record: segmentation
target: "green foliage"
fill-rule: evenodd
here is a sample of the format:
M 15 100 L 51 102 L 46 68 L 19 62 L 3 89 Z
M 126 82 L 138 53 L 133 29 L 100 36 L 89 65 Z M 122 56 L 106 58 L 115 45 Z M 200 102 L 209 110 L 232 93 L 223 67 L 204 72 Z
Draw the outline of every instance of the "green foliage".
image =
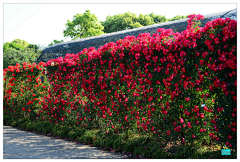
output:
M 73 21 L 68 20 L 66 24 L 66 29 L 63 31 L 64 37 L 70 37 L 74 40 L 75 39 L 82 38 L 99 35 L 106 33 L 116 32 L 119 31 L 141 27 L 149 25 L 161 23 L 169 21 L 177 20 L 185 18 L 187 18 L 187 16 L 182 16 L 178 15 L 168 20 L 165 16 L 157 15 L 153 13 L 145 15 L 141 14 L 138 17 L 135 13 L 128 12 L 121 14 L 111 16 L 107 16 L 106 20 L 102 22 L 99 22 L 94 14 L 91 14 L 89 10 L 85 10 L 87 11 L 83 14 L 79 14 L 75 15 L 74 14 Z M 59 43 L 62 41 L 58 41 L 54 40 L 55 41 L 48 45 L 49 46 L 53 45 L 55 43 Z
M 108 33 L 125 30 L 127 29 L 131 29 L 140 27 L 153 24 L 153 19 L 148 15 L 144 15 L 140 14 L 138 18 L 136 15 L 136 14 L 128 12 L 127 13 L 121 14 L 116 15 L 112 16 L 109 15 L 104 22 L 102 22 L 103 27 L 104 25 L 104 32 Z
M 153 18 L 154 24 L 156 24 L 166 22 L 168 21 L 165 16 L 157 15 L 156 15 L 153 13 L 149 14 L 149 16 Z
M 39 57 L 41 53 L 40 46 L 39 46 L 35 44 L 27 44 L 29 43 L 24 40 L 16 39 L 11 42 L 8 42 L 4 43 L 3 48 L 3 67 L 4 69 L 11 65 L 16 65 L 16 63 L 23 64 L 23 62 L 33 62 Z
M 24 40 L 18 39 L 16 39 L 12 41 L 12 43 L 17 44 L 25 48 L 29 45 L 28 42 L 27 42 Z
M 126 133 L 118 134 L 113 134 L 107 137 L 104 132 L 98 131 L 89 130 L 81 129 L 74 127 L 70 127 L 66 125 L 63 126 L 55 125 L 47 121 L 32 121 L 27 118 L 17 119 L 19 118 L 13 118 L 9 115 L 4 115 L 4 123 L 10 122 L 11 126 L 17 126 L 23 129 L 27 129 L 29 131 L 37 131 L 37 130 L 41 131 L 46 128 L 50 129 L 52 133 L 54 132 L 55 136 L 62 134 L 64 132 L 65 134 L 67 129 L 69 131 L 64 138 L 72 139 L 76 139 L 76 141 L 84 142 L 86 144 L 92 144 L 96 147 L 101 147 L 107 149 L 113 148 L 114 151 L 119 152 L 129 153 L 130 154 L 129 158 L 142 158 L 165 159 L 173 158 L 176 159 L 220 159 L 224 158 L 233 159 L 237 159 L 237 154 L 233 149 L 231 152 L 231 156 L 222 156 L 219 149 L 214 151 L 207 146 L 193 147 L 189 145 L 181 146 L 167 146 L 145 135 L 139 136 L 134 135 L 130 138 L 126 139 Z M 70 138 L 74 136 L 74 138 Z
M 95 141 L 94 139 L 93 146 L 95 147 L 99 147 L 100 145 L 101 140 L 100 139 L 96 139 Z
M 9 48 L 3 52 L 3 67 L 4 69 L 12 65 L 16 65 L 16 63 L 23 64 L 25 62 L 34 62 L 40 55 L 41 54 L 40 51 L 35 52 L 36 50 L 32 48 L 27 48 L 22 50 L 18 50 L 15 48 Z
M 52 46 L 54 44 L 63 42 L 63 40 L 57 41 L 59 40 L 52 40 L 54 41 L 49 44 L 48 45 L 48 46 Z
M 29 46 L 28 42 L 27 42 L 24 40 L 18 39 L 13 40 L 12 42 L 8 42 L 4 43 L 3 47 L 3 51 L 7 50 L 11 48 L 13 48 L 17 50 L 22 50 L 28 47 Z
M 183 19 L 188 17 L 189 16 L 185 16 L 177 15 L 172 18 L 168 19 L 168 21 L 173 21 Z
M 86 10 L 84 14 L 75 14 L 72 21 L 68 20 L 67 19 L 66 28 L 63 32 L 65 38 L 66 37 L 70 37 L 74 40 L 75 39 L 88 37 L 100 35 L 105 33 L 102 31 L 104 27 L 102 26 L 95 15 L 93 14 L 88 10 Z
M 40 45 L 34 44 L 28 44 L 27 48 L 34 49 L 35 51 L 35 53 L 41 52 L 42 51 Z
M 127 13 L 121 14 L 116 15 L 112 16 L 109 15 L 104 22 L 102 22 L 103 27 L 104 25 L 104 32 L 108 33 L 120 31 L 128 29 L 131 29 L 145 26 L 155 24 L 161 23 L 169 21 L 177 20 L 185 18 L 187 18 L 187 16 L 182 16 L 178 15 L 173 18 L 167 20 L 165 16 L 157 15 L 156 15 L 153 13 L 146 15 L 140 14 L 137 18 L 136 14 L 128 12 Z

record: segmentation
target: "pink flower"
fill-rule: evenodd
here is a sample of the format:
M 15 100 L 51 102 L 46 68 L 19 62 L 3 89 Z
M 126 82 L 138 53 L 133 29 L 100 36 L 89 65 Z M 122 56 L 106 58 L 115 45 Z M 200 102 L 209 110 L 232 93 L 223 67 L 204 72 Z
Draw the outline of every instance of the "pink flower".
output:
M 183 125 L 184 121 L 183 118 L 180 118 L 180 123 L 182 123 Z

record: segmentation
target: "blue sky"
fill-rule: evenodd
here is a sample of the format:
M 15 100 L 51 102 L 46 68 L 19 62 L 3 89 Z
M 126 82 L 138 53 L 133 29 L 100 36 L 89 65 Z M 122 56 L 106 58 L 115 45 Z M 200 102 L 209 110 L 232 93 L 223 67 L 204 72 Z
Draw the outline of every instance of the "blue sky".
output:
M 32 44 L 38 44 L 44 46 L 46 46 L 51 43 L 54 39 L 59 40 L 70 41 L 70 38 L 64 38 L 62 33 L 65 28 L 65 24 L 68 19 L 72 21 L 73 16 L 78 13 L 83 13 L 87 10 L 89 10 L 99 18 L 97 20 L 104 21 L 108 15 L 112 16 L 121 13 L 130 12 L 134 13 L 138 16 L 140 14 L 147 14 L 152 13 L 164 16 L 168 18 L 172 18 L 176 15 L 187 15 L 192 13 L 205 15 L 213 13 L 227 11 L 238 7 L 233 3 L 226 3 L 222 4 L 218 3 L 212 4 L 207 3 L 197 4 L 192 3 L 165 4 L 159 2 L 154 4 L 150 3 L 141 4 L 141 3 L 130 4 L 124 3 L 126 4 L 95 3 L 91 4 L 77 3 L 73 4 L 65 3 L 63 4 L 59 3 L 51 4 L 47 3 L 33 4 L 28 3 L 20 4 L 22 3 L 15 4 L 13 3 L 9 4 L 3 3 L 3 43 L 10 42 L 15 39 L 21 39 L 26 41 Z

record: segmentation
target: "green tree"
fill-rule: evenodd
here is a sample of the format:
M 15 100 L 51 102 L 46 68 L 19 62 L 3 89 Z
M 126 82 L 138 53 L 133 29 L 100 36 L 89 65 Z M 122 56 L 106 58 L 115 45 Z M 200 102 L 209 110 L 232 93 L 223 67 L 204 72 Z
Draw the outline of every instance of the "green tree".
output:
M 153 18 L 154 24 L 163 23 L 163 22 L 167 22 L 167 20 L 165 16 L 157 15 L 156 15 L 153 13 L 149 14 L 149 16 Z
M 104 22 L 102 22 L 103 27 L 104 25 L 104 32 L 108 33 L 125 30 L 127 29 L 131 29 L 140 27 L 153 24 L 153 19 L 148 15 L 144 15 L 140 14 L 137 18 L 136 14 L 128 12 L 127 13 L 121 14 L 116 15 L 112 16 L 109 15 Z
M 16 39 L 12 41 L 13 44 L 17 44 L 25 48 L 28 47 L 29 44 L 27 44 L 29 43 L 24 40 L 18 39 Z
M 16 63 L 22 64 L 24 62 L 34 62 L 40 55 L 42 50 L 40 50 L 40 46 L 39 46 L 35 44 L 28 44 L 26 41 L 18 39 L 16 39 L 11 42 L 8 42 L 4 43 L 3 48 L 3 68 L 6 68 L 11 65 L 16 65 Z
M 71 37 L 73 40 L 78 38 L 82 38 L 104 34 L 103 30 L 104 28 L 100 23 L 97 18 L 94 14 L 91 14 L 89 10 L 86 10 L 84 14 L 80 14 L 74 15 L 72 23 L 70 20 L 67 20 L 66 27 L 67 28 L 63 31 L 64 37 Z
M 151 25 L 154 24 L 153 18 L 151 16 L 147 15 L 140 14 L 137 19 L 138 22 L 143 26 Z
M 3 52 L 3 67 L 4 69 L 11 65 L 16 65 L 16 63 L 23 64 L 23 62 L 29 62 L 33 63 L 40 55 L 41 53 L 39 50 L 36 54 L 35 49 L 31 48 L 27 48 L 23 50 L 19 50 L 12 48 L 10 48 Z
M 63 40 L 57 41 L 59 40 L 52 40 L 54 41 L 49 44 L 48 45 L 48 46 L 52 46 L 54 44 L 63 42 Z
M 28 44 L 28 47 L 26 48 L 34 49 L 36 53 L 39 51 L 41 51 L 40 46 L 41 45 L 33 44 Z
M 28 42 L 27 42 L 24 40 L 18 39 L 16 39 L 11 42 L 6 42 L 3 47 L 3 50 L 8 50 L 6 49 L 13 48 L 19 50 L 21 49 L 22 50 L 28 47 Z
M 127 13 L 121 14 L 116 15 L 112 16 L 109 15 L 104 22 L 101 22 L 101 23 L 104 27 L 104 32 L 108 33 L 120 31 L 128 29 L 131 29 L 149 25 L 161 23 L 169 21 L 177 20 L 185 18 L 187 18 L 187 16 L 182 16 L 178 15 L 173 18 L 169 19 L 168 20 L 165 16 L 157 15 L 156 15 L 153 13 L 146 15 L 140 14 L 137 18 L 136 14 L 128 12 Z

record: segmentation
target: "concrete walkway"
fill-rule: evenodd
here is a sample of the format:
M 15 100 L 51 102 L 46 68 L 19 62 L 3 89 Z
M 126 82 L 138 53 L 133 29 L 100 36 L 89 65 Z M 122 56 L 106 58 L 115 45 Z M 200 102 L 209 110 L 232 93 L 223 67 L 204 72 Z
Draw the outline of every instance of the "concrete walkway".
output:
M 3 126 L 3 159 L 113 159 L 126 158 L 125 156 L 112 152 L 100 150 L 100 149 L 95 147 L 91 147 L 88 145 L 78 144 L 75 142 L 71 142 L 46 136 L 40 135 L 33 133 L 25 131 L 20 130 L 9 126 Z

